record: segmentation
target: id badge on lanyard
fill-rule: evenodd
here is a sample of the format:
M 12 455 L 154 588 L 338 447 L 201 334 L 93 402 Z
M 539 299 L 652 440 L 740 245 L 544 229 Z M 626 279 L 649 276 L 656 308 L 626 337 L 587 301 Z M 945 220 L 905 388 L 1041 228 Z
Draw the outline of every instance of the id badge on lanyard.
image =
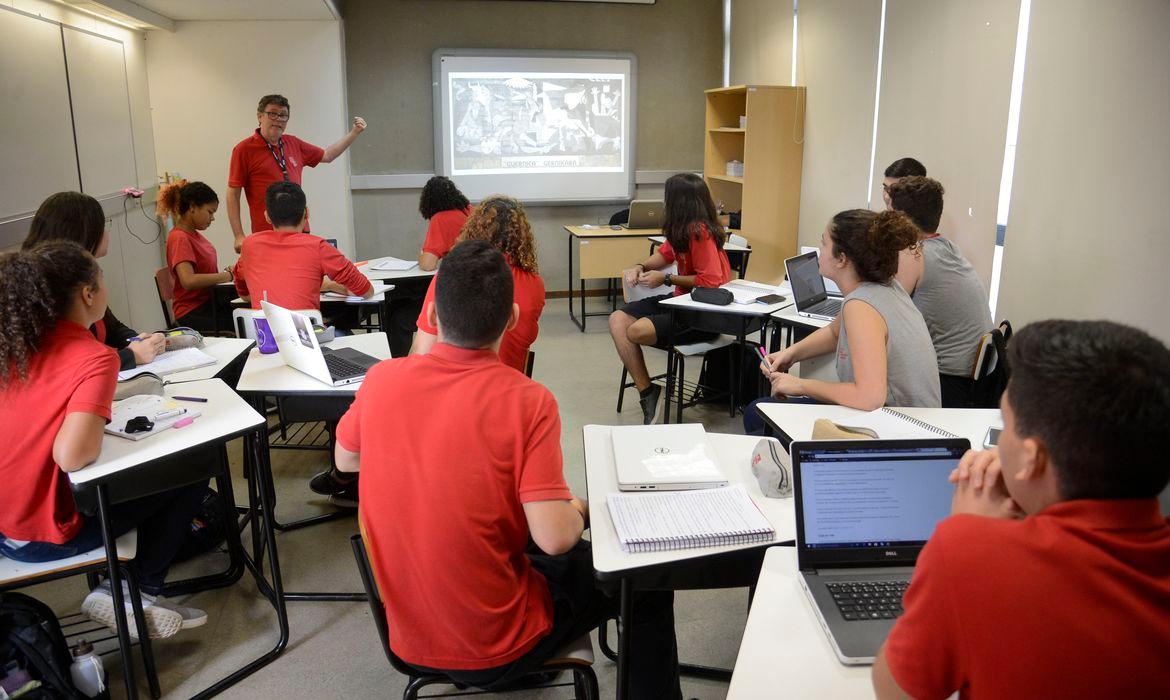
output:
M 265 144 L 276 161 L 282 173 L 284 182 L 289 182 L 290 180 L 289 174 L 286 165 L 286 161 L 283 148 L 283 139 L 278 139 L 279 156 L 274 148 L 266 140 Z

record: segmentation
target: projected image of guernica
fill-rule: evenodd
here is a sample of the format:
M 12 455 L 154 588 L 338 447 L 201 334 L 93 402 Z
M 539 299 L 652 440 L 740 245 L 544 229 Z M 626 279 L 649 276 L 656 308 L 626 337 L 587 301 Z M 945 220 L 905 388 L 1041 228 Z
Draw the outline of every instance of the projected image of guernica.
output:
M 541 73 L 506 75 L 498 73 L 450 73 L 449 78 L 452 114 L 453 175 L 472 174 L 539 172 L 562 170 L 605 172 L 622 170 L 623 165 L 623 117 L 626 89 L 624 76 L 619 74 L 599 75 Z

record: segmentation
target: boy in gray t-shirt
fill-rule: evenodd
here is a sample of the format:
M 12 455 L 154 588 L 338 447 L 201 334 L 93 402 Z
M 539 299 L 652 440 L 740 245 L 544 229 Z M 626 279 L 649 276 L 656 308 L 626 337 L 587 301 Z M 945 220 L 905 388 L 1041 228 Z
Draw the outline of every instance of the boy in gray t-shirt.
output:
M 981 338 L 992 326 L 987 293 L 976 271 L 957 246 L 937 233 L 943 207 L 944 189 L 940 183 L 928 177 L 911 176 L 898 179 L 887 187 L 891 208 L 905 213 L 921 230 L 922 246 L 921 255 L 905 253 L 901 256 L 897 278 L 923 316 L 936 350 L 942 393 L 942 407 L 966 407 L 971 405 L 973 382 L 971 377 Z

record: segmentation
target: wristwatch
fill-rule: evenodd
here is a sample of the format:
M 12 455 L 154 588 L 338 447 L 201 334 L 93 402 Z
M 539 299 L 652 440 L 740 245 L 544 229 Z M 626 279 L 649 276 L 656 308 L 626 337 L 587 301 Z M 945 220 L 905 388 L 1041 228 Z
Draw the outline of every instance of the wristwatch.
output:
M 672 286 L 672 273 L 667 272 L 664 276 L 664 286 Z

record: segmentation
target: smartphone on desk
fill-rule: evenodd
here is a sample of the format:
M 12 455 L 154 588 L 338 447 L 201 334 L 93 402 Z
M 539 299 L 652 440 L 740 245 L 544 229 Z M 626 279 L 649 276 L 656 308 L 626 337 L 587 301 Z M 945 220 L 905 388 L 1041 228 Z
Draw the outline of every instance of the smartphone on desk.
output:
M 786 300 L 785 296 L 777 294 L 769 294 L 757 298 L 755 302 L 770 305 L 780 303 Z

